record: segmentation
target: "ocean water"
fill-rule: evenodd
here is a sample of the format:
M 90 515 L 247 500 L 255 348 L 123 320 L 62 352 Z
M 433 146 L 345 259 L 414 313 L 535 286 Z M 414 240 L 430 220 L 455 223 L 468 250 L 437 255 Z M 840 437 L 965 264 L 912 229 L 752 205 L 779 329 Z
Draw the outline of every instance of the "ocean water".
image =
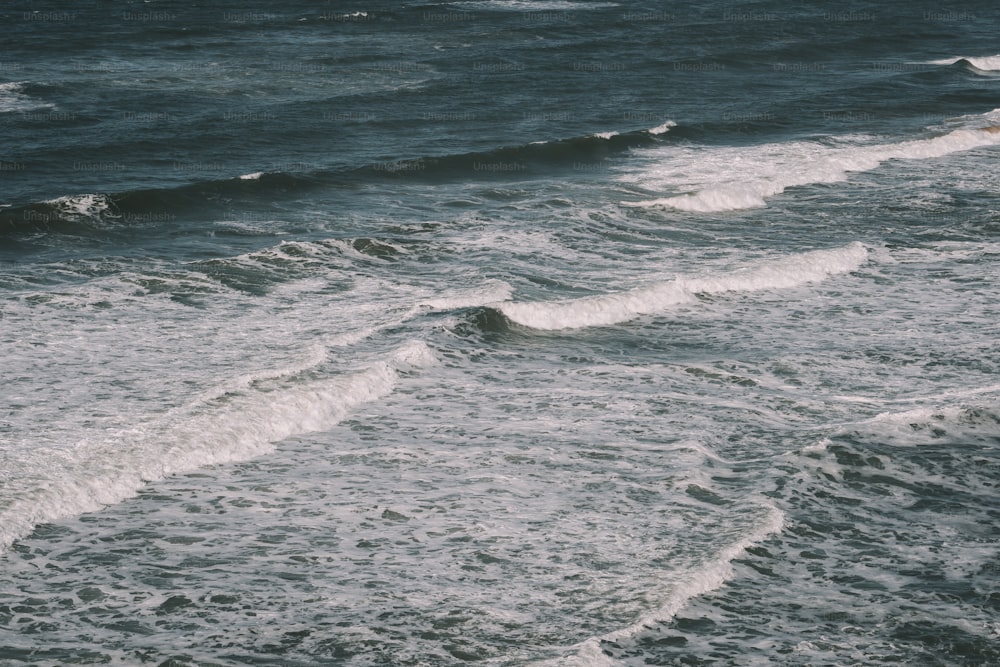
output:
M 217 665 L 1000 665 L 1000 9 L 994 3 L 846 2 L 833 9 L 798 3 L 511 0 L 408 3 L 383 0 L 84 3 L 7 2 L 0 10 L 8 34 L 0 53 L 0 665 Z

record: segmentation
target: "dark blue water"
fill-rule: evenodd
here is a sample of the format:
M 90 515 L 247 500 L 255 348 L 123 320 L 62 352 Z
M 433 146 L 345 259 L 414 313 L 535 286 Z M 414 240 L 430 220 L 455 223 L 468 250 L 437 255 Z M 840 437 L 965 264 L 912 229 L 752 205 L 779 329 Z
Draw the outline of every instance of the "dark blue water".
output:
M 1000 414 L 999 269 L 1000 11 L 991 3 L 849 2 L 834 9 L 774 2 L 686 4 L 523 0 L 441 3 L 271 3 L 253 2 L 9 3 L 0 10 L 7 32 L 0 69 L 0 664 L 233 665 L 670 664 L 991 665 L 1000 661 L 997 609 Z

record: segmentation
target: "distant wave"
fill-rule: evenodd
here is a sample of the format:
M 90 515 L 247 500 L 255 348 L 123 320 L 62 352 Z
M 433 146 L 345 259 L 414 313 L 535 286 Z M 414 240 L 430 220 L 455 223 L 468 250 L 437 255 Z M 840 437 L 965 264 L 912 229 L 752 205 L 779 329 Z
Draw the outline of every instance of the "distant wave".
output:
M 114 205 L 106 195 L 98 194 L 85 194 L 86 195 L 60 197 L 56 199 L 43 202 L 59 213 L 62 218 L 69 220 L 89 220 L 103 217 L 112 218 L 121 217 L 114 212 Z
M 442 178 L 459 179 L 475 176 L 501 175 L 518 176 L 549 172 L 553 168 L 573 168 L 581 163 L 596 162 L 634 148 L 657 146 L 663 141 L 663 135 L 677 127 L 676 123 L 668 121 L 657 127 L 623 132 L 610 131 L 562 139 L 532 142 L 524 145 L 499 148 L 487 151 L 441 156 L 429 156 L 367 166 L 356 172 L 367 176 L 378 174 L 420 180 L 430 180 Z M 682 137 L 684 132 L 673 131 L 676 136 Z
M 668 132 L 683 137 L 671 120 L 654 128 L 617 133 L 612 132 L 539 142 L 472 153 L 408 158 L 337 170 L 298 172 L 262 170 L 222 179 L 199 181 L 178 187 L 129 191 L 115 194 L 73 194 L 51 200 L 0 209 L 0 234 L 34 232 L 86 234 L 143 221 L 164 221 L 182 214 L 210 214 L 214 203 L 226 199 L 270 199 L 274 194 L 389 180 L 407 180 L 417 182 L 444 182 L 474 179 L 500 179 L 521 178 L 560 169 L 577 169 L 584 164 L 593 164 L 635 148 L 660 145 Z
M 974 57 L 958 57 L 929 61 L 924 64 L 941 65 L 963 65 L 969 68 L 983 72 L 995 72 L 1000 71 L 1000 55 L 992 55 L 994 56 Z
M 867 432 L 885 442 L 910 447 L 920 444 L 930 444 L 946 435 L 957 441 L 972 443 L 995 443 L 1000 431 L 1000 405 L 997 401 L 1000 391 L 998 385 L 971 389 L 963 398 L 975 396 L 977 405 L 954 401 L 928 407 L 920 407 L 898 412 L 885 412 L 863 422 L 842 426 L 842 433 Z
M 649 129 L 648 132 L 653 135 L 658 135 L 663 134 L 669 131 L 673 128 L 677 126 L 676 122 L 672 121 L 667 121 L 662 124 L 656 127 Z
M 698 295 L 789 288 L 856 270 L 868 260 L 868 250 L 863 244 L 855 242 L 845 247 L 813 251 L 781 258 L 732 272 L 696 277 L 684 277 L 628 291 L 555 302 L 506 302 L 495 306 L 509 321 L 535 329 L 556 330 L 611 325 L 627 321 L 641 315 L 661 312 L 671 307 L 696 302 Z
M 198 199 L 197 187 L 186 186 L 172 189 L 135 191 L 116 195 L 104 193 L 87 193 L 70 195 L 22 206 L 13 206 L 0 210 L 0 237 L 11 234 L 28 233 L 71 234 L 78 236 L 93 236 L 115 231 L 146 222 L 162 223 L 175 219 L 178 214 L 194 208 Z
M 767 206 L 765 200 L 795 186 L 845 181 L 850 173 L 869 171 L 892 159 L 919 160 L 939 157 L 979 147 L 1000 144 L 999 109 L 977 118 L 978 127 L 958 129 L 936 137 L 883 144 L 830 144 L 813 141 L 802 141 L 744 147 L 714 147 L 696 146 L 672 150 L 642 173 L 626 176 L 622 180 L 635 182 L 648 189 L 673 189 L 685 192 L 655 199 L 621 202 L 626 207 L 662 207 L 694 212 L 722 212 Z
M 619 3 L 592 1 L 546 0 L 470 0 L 465 2 L 453 3 L 464 8 L 510 11 L 531 11 L 535 12 L 544 11 L 555 11 L 586 10 L 615 7 Z

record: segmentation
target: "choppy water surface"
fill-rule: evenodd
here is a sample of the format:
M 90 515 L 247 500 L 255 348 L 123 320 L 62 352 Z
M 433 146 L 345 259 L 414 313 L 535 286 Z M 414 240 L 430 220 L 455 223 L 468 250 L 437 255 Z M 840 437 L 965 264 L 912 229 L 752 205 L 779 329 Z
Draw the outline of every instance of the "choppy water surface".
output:
M 629 2 L 493 2 L 348 6 L 152 3 L 121 8 L 17 6 L 0 11 L 16 29 L 0 68 L 0 664 L 379 665 L 887 664 L 988 665 L 1000 661 L 996 608 L 1000 390 L 1000 269 L 996 9 L 982 3 L 954 13 L 907 3 L 855 3 L 836 13 L 775 5 L 666 7 Z

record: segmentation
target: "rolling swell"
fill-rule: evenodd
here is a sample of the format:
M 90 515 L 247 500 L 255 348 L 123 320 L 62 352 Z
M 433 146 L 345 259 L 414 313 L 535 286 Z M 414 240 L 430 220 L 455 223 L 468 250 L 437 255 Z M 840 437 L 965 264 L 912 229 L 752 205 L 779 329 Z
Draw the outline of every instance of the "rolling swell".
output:
M 369 166 L 363 169 L 362 173 L 381 172 L 401 176 L 410 176 L 417 180 L 462 179 L 470 176 L 516 176 L 547 174 L 554 168 L 571 169 L 580 163 L 594 163 L 632 149 L 656 145 L 662 141 L 660 137 L 669 131 L 673 134 L 672 125 L 668 123 L 656 128 L 613 134 L 580 136 L 567 139 L 534 143 L 485 151 L 439 157 L 431 157 L 398 163 L 400 168 L 393 170 L 393 163 Z
M 179 218 L 202 220 L 216 219 L 231 207 L 234 199 L 253 201 L 304 190 L 315 184 L 315 179 L 296 174 L 274 173 L 252 180 L 238 178 L 204 181 L 173 188 L 135 190 L 112 194 L 80 194 L 0 210 L 0 236 L 33 233 L 96 235 L 146 223 L 167 224 Z
M 304 172 L 259 172 L 231 178 L 199 181 L 178 187 L 127 191 L 113 194 L 81 194 L 0 209 L 0 236 L 39 233 L 53 234 L 96 235 L 145 223 L 168 224 L 179 219 L 212 220 L 232 209 L 234 202 L 262 206 L 277 199 L 319 189 L 343 187 L 354 188 L 375 182 L 392 181 L 410 181 L 420 183 L 440 183 L 473 179 L 477 180 L 521 178 L 548 174 L 555 170 L 571 170 L 584 163 L 596 163 L 634 148 L 655 146 L 662 143 L 667 134 L 683 139 L 685 131 L 675 132 L 671 122 L 659 127 L 616 134 L 590 135 L 462 154 L 422 157 L 370 164 L 351 169 Z

